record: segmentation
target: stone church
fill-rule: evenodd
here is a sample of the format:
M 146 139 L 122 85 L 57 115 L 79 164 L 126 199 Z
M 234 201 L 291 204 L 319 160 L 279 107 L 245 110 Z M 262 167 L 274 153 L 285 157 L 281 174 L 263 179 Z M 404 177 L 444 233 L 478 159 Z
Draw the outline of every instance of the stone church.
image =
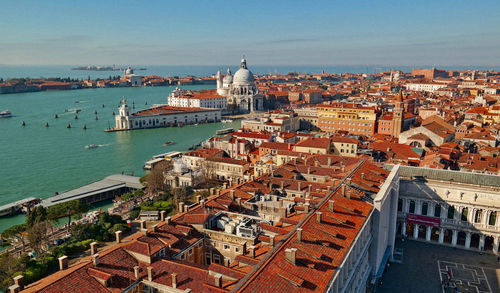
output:
M 227 98 L 227 111 L 235 113 L 247 113 L 264 110 L 263 102 L 264 98 L 256 86 L 253 74 L 250 70 L 248 70 L 245 58 L 242 58 L 240 67 L 233 76 L 229 68 L 226 75 L 223 77 L 219 69 L 216 76 L 217 86 L 217 93 Z

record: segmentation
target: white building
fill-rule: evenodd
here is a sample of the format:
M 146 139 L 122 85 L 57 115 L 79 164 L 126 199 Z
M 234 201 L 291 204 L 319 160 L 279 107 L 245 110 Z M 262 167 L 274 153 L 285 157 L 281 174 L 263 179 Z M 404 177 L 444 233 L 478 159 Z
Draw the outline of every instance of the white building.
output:
M 240 69 L 233 76 L 229 68 L 227 73 L 223 78 L 220 71 L 218 71 L 216 76 L 217 86 L 217 92 L 222 96 L 227 97 L 227 107 L 230 112 L 236 112 L 245 113 L 263 110 L 263 95 L 259 93 L 259 91 L 255 84 L 253 73 L 247 68 L 246 61 L 243 57 L 241 61 Z
M 401 235 L 420 240 L 460 248 L 491 252 L 495 254 L 499 253 L 500 222 L 498 218 L 500 211 L 500 176 L 454 171 L 401 166 L 400 174 L 401 178 L 399 191 L 398 214 L 398 230 Z
M 221 109 L 193 108 L 166 106 L 159 106 L 137 112 L 131 114 L 125 100 L 123 103 L 120 107 L 119 114 L 115 116 L 115 128 L 112 130 L 126 130 L 161 127 L 201 123 L 216 122 L 221 120 Z
M 406 88 L 407 90 L 416 91 L 422 91 L 429 92 L 433 93 L 439 89 L 447 87 L 449 85 L 445 84 L 432 82 L 433 83 L 408 83 L 406 84 Z
M 124 75 L 124 79 L 125 79 L 130 82 L 131 85 L 134 86 L 142 86 L 142 76 L 136 75 L 131 67 L 128 67 L 125 71 Z
M 226 97 L 220 95 L 214 90 L 192 91 L 184 90 L 180 88 L 176 88 L 168 97 L 168 105 L 176 107 L 201 108 L 226 109 L 227 105 L 227 101 Z

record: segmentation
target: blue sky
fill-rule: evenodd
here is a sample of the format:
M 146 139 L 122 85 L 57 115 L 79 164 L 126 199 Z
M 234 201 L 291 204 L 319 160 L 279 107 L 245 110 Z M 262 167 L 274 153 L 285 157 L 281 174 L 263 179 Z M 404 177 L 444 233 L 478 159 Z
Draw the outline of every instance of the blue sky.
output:
M 389 65 L 434 65 L 438 66 L 469 65 L 492 66 L 500 65 L 500 1 L 330 1 L 137 1 L 44 1 L 0 0 L 0 64 L 114 64 L 203 65 L 236 64 L 244 53 L 251 64 L 268 65 L 363 65 L 368 64 Z

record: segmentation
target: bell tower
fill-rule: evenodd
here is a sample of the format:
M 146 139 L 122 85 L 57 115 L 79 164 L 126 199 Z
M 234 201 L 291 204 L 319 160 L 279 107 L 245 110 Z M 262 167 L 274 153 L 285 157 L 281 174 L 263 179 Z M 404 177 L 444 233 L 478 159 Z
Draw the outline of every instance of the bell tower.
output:
M 394 109 L 393 110 L 392 127 L 392 131 L 391 135 L 394 137 L 399 137 L 399 135 L 402 131 L 403 127 L 404 116 L 403 97 L 402 90 L 400 90 L 396 100 Z

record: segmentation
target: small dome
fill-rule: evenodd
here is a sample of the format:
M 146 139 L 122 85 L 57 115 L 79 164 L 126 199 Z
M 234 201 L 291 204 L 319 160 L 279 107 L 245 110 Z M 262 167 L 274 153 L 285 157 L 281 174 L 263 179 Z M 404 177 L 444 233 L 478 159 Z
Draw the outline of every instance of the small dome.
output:
M 130 75 L 134 73 L 133 69 L 130 67 L 128 67 L 125 72 L 125 74 Z
M 233 79 L 233 83 L 236 84 L 252 84 L 254 83 L 254 79 L 253 75 L 251 71 L 245 68 L 240 68 L 234 75 Z

